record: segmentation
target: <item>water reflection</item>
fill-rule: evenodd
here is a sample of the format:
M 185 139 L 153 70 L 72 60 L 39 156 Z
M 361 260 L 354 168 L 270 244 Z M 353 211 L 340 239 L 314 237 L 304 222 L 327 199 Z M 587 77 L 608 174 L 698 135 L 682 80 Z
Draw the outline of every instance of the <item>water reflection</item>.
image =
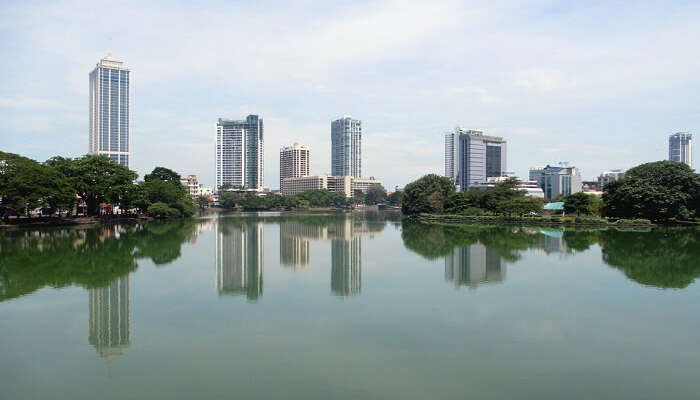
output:
M 122 350 L 129 345 L 131 336 L 130 298 L 129 276 L 123 276 L 113 281 L 106 287 L 89 290 L 89 343 L 94 346 L 99 355 L 109 359 L 114 356 L 122 354 Z
M 263 266 L 264 262 L 263 239 L 263 223 L 259 221 L 247 221 L 242 219 L 222 218 L 217 222 L 216 253 L 216 288 L 219 295 L 245 295 L 248 300 L 255 300 L 263 294 Z
M 534 250 L 546 255 L 556 254 L 568 257 L 597 245 L 601 247 L 602 261 L 609 266 L 620 270 L 630 279 L 640 284 L 662 288 L 685 288 L 700 275 L 700 229 L 692 228 L 623 229 L 610 228 L 574 229 L 519 227 L 438 225 L 407 221 L 402 224 L 402 237 L 405 247 L 430 260 L 445 258 L 445 279 L 459 286 L 475 287 L 486 282 L 501 282 L 505 280 L 506 263 L 519 260 L 524 250 Z

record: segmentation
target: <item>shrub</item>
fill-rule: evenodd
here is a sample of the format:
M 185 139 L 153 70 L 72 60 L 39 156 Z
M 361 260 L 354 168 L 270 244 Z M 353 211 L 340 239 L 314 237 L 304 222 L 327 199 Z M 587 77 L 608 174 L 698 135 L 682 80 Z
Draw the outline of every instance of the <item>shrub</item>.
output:
M 147 210 L 147 214 L 152 217 L 157 218 L 177 217 L 181 216 L 180 211 L 167 205 L 167 204 L 161 202 L 157 202 L 150 205 Z

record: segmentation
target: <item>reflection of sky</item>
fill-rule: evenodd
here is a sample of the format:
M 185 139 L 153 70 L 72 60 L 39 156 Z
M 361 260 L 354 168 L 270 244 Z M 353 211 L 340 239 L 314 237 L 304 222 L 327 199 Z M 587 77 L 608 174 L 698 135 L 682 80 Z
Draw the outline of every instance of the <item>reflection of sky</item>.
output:
M 37 399 L 61 393 L 72 398 L 125 398 L 130 393 L 149 398 L 225 398 L 232 394 L 247 398 L 464 398 L 466 393 L 478 398 L 609 398 L 612 392 L 616 398 L 690 398 L 700 390 L 700 385 L 694 377 L 700 357 L 696 344 L 700 321 L 688 317 L 700 312 L 700 292 L 696 283 L 684 290 L 666 291 L 647 288 L 624 278 L 618 271 L 603 265 L 598 245 L 562 260 L 536 251 L 524 251 L 520 260 L 508 264 L 507 282 L 470 291 L 455 291 L 443 281 L 444 259 L 429 261 L 404 248 L 399 231 L 389 228 L 362 242 L 362 293 L 348 301 L 334 301 L 329 292 L 331 248 L 328 241 L 311 241 L 308 267 L 301 273 L 291 273 L 279 264 L 280 228 L 275 222 L 262 225 L 265 254 L 265 294 L 256 302 L 220 301 L 212 289 L 212 267 L 215 263 L 216 230 L 203 231 L 195 244 L 183 244 L 181 257 L 165 267 L 155 268 L 150 260 L 139 261 L 139 269 L 130 275 L 132 338 L 129 350 L 114 360 L 109 370 L 86 342 L 86 324 L 89 319 L 85 290 L 74 286 L 60 290 L 45 288 L 32 295 L 0 303 L 0 367 L 4 395 L 17 399 L 31 387 Z

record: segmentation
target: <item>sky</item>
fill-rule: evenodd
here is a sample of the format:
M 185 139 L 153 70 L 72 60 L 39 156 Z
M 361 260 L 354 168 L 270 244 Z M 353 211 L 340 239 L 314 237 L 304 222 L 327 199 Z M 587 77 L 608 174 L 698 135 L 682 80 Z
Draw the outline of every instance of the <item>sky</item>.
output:
M 156 2 L 0 1 L 0 13 L 0 149 L 43 161 L 55 155 L 78 157 L 88 152 L 88 74 L 109 51 L 131 69 L 131 124 L 132 166 L 141 177 L 157 166 L 165 166 L 183 174 L 198 174 L 203 185 L 213 187 L 215 171 L 215 127 L 218 118 L 243 119 L 250 113 L 263 117 L 265 126 L 265 187 L 279 187 L 279 147 L 297 142 L 311 147 L 311 174 L 330 173 L 330 123 L 344 114 L 363 121 L 363 175 L 378 178 L 389 191 L 429 173 L 444 173 L 444 134 L 459 125 L 508 140 L 508 170 L 524 178 L 531 166 L 568 162 L 580 168 L 584 179 L 593 179 L 605 171 L 668 158 L 668 135 L 683 130 L 697 135 L 700 123 L 700 2 L 696 1 L 407 1 L 354 1 Z

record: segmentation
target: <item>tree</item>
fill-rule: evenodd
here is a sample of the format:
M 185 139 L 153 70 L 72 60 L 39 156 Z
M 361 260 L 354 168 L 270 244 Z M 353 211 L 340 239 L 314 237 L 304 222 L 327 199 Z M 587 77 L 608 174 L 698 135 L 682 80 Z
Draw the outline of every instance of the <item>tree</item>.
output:
M 402 200 L 402 210 L 405 215 L 412 215 L 422 213 L 439 213 L 443 212 L 444 206 L 444 201 L 447 196 L 455 192 L 455 187 L 453 182 L 448 178 L 433 174 L 429 174 L 407 185 L 403 191 Z
M 622 218 L 642 218 L 654 221 L 667 221 L 671 219 L 688 220 L 700 214 L 700 175 L 696 173 L 688 166 L 682 163 L 669 161 L 659 161 L 639 165 L 629 170 L 622 179 L 605 184 L 603 199 L 604 204 L 603 213 L 607 216 Z
M 181 176 L 175 172 L 167 168 L 158 166 L 159 167 L 155 167 L 151 173 L 144 176 L 144 181 L 158 180 L 175 185 L 176 184 L 182 186 L 180 180 Z
M 586 214 L 590 214 L 594 213 L 594 206 L 595 206 L 597 197 L 594 195 L 590 195 L 583 192 L 578 192 L 567 196 L 564 200 L 564 209 L 566 213 L 576 213 L 576 215 Z
M 383 203 L 387 198 L 387 194 L 385 188 L 380 184 L 373 184 L 368 187 L 365 197 L 364 201 L 366 205 L 375 205 L 379 203 Z
M 357 205 L 366 203 L 365 202 L 365 198 L 366 196 L 364 192 L 360 190 L 354 190 L 351 199 L 352 203 Z
M 470 190 L 465 192 L 456 192 L 449 194 L 445 200 L 444 209 L 446 213 L 457 214 L 467 212 L 476 208 L 479 208 L 481 200 L 482 192 L 475 190 Z
M 210 206 L 210 201 L 209 197 L 203 195 L 199 195 L 196 199 L 196 203 L 199 207 L 202 210 Z
M 125 185 L 130 185 L 137 178 L 137 174 L 127 168 L 116 163 L 106 156 L 90 154 L 69 161 L 70 163 L 61 160 L 61 168 L 66 168 L 66 172 L 70 174 L 68 178 L 72 182 L 77 193 L 86 202 L 88 215 L 95 215 L 98 211 L 99 204 L 118 198 L 118 194 L 123 191 Z M 49 160 L 49 165 L 54 162 Z
M 387 198 L 388 203 L 392 205 L 400 205 L 401 203 L 402 192 L 397 190 L 388 195 Z
M 540 199 L 523 195 L 506 200 L 499 203 L 497 210 L 499 214 L 506 215 L 513 215 L 522 216 L 529 213 L 542 211 L 543 203 Z
M 518 189 L 519 181 L 517 178 L 509 178 L 501 182 L 497 183 L 494 187 L 488 188 L 483 192 L 480 198 L 480 207 L 491 212 L 498 213 L 501 209 L 501 204 L 515 198 L 525 197 L 526 191 Z

